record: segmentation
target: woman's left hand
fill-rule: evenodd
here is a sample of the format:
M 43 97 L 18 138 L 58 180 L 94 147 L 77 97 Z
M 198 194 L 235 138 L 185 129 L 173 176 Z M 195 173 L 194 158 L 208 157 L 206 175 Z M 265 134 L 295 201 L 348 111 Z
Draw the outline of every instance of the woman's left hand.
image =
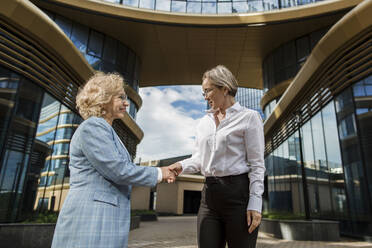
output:
M 248 228 L 249 226 L 248 232 L 251 233 L 258 227 L 261 222 L 261 213 L 258 212 L 253 210 L 247 210 L 247 218 Z

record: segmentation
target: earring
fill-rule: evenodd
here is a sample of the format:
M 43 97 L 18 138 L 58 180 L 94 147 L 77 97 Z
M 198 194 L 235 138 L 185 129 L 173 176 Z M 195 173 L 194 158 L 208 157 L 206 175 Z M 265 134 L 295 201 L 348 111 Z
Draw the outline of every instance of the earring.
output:
M 227 95 L 225 92 L 224 94 L 225 98 Z

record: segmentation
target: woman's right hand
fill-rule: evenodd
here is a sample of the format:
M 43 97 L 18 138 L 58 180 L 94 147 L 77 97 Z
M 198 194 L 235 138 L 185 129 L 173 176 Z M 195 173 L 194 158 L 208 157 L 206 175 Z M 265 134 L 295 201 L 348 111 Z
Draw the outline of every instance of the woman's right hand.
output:
M 182 171 L 182 165 L 178 162 L 176 163 L 175 163 L 169 166 L 170 170 L 172 170 L 175 174 L 177 177 Z

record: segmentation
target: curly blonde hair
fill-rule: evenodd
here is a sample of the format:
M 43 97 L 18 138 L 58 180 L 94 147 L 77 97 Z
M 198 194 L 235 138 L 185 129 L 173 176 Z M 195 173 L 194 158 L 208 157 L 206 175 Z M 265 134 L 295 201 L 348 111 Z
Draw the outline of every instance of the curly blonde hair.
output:
M 82 117 L 86 119 L 92 116 L 100 117 L 104 117 L 105 113 L 104 106 L 109 103 L 114 95 L 121 91 L 124 87 L 124 79 L 119 74 L 115 73 L 110 73 L 96 72 L 87 82 L 77 95 L 76 100 L 76 105 L 79 112 Z

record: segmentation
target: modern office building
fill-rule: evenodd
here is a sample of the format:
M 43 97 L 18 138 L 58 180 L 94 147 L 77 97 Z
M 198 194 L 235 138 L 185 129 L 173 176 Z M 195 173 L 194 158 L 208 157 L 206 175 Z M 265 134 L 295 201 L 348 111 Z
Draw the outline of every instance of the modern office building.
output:
M 372 101 L 372 58 L 371 48 L 372 42 L 371 21 L 366 21 L 371 10 L 372 1 L 364 1 L 334 25 L 309 33 L 298 38 L 289 40 L 270 52 L 263 61 L 263 84 L 266 92 L 261 101 L 263 109 L 270 114 L 265 123 L 266 155 L 268 207 L 269 211 L 285 212 L 291 215 L 303 216 L 309 219 L 331 219 L 339 221 L 341 232 L 371 239 L 372 233 L 372 183 L 371 137 L 370 127 L 372 123 L 371 113 Z
M 340 221 L 341 233 L 366 237 L 372 237 L 372 191 L 371 132 L 371 78 L 372 0 L 184 0 L 31 0 L 2 0 L 0 7 L 0 104 L 1 108 L 0 135 L 0 222 L 18 221 L 26 210 L 38 206 L 59 209 L 68 186 L 68 177 L 66 148 L 72 133 L 81 120 L 76 111 L 74 102 L 78 87 L 84 83 L 95 70 L 116 71 L 124 75 L 131 104 L 128 116 L 114 125 L 133 157 L 143 134 L 135 122 L 135 115 L 142 104 L 137 92 L 139 86 L 178 85 L 200 84 L 200 78 L 204 71 L 218 64 L 224 64 L 236 75 L 241 87 L 264 90 L 260 105 L 266 117 L 265 127 L 267 180 L 266 210 L 311 219 L 330 219 Z M 39 180 L 41 188 L 32 186 Z
M 117 40 L 83 25 L 71 21 L 61 16 L 40 9 L 28 1 L 2 1 L 0 8 L 0 104 L 1 108 L 0 137 L 0 222 L 21 221 L 32 209 L 51 210 L 59 210 L 69 187 L 68 153 L 70 140 L 76 128 L 82 120 L 75 108 L 75 97 L 80 86 L 97 70 L 108 72 L 119 72 L 125 77 L 127 94 L 130 100 L 129 114 L 114 123 L 114 128 L 132 156 L 136 155 L 136 146 L 143 137 L 143 132 L 135 122 L 135 115 L 142 102 L 137 92 L 140 60 L 132 50 Z
M 261 108 L 261 107 L 260 103 L 263 95 L 263 90 L 259 89 L 247 88 L 239 87 L 237 93 L 235 97 L 236 101 L 238 101 L 240 105 L 250 109 L 252 109 L 259 112 L 260 113 L 262 118 L 265 119 L 265 116 Z

